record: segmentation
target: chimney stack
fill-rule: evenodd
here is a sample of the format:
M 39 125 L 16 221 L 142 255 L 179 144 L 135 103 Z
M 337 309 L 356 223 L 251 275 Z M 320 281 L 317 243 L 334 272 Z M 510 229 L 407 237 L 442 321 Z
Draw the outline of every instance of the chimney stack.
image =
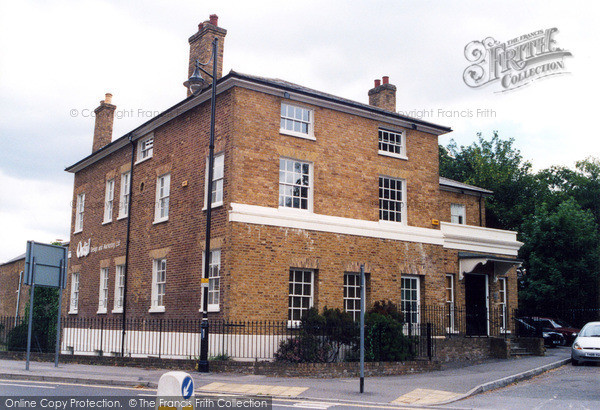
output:
M 114 117 L 116 106 L 112 104 L 112 94 L 106 92 L 104 100 L 100 101 L 100 106 L 94 110 L 95 116 L 95 123 L 92 153 L 107 145 L 111 142 L 112 136 Z
M 215 37 L 218 37 L 217 63 L 217 79 L 222 78 L 224 40 L 227 33 L 225 29 L 218 27 L 218 15 L 212 14 L 209 19 L 198 25 L 198 31 L 189 38 L 190 50 L 188 73 L 187 79 L 193 74 L 196 60 L 198 60 L 202 63 L 207 63 L 210 59 L 212 55 L 212 42 Z M 212 74 L 213 66 L 213 62 L 203 67 L 207 71 Z M 212 79 L 203 73 L 202 75 L 207 84 L 212 83 Z M 192 94 L 188 89 L 188 96 Z
M 383 76 L 382 80 L 376 79 L 374 83 L 374 88 L 368 91 L 369 101 L 369 105 L 390 111 L 396 112 L 396 95 L 397 87 L 389 83 L 389 76 Z

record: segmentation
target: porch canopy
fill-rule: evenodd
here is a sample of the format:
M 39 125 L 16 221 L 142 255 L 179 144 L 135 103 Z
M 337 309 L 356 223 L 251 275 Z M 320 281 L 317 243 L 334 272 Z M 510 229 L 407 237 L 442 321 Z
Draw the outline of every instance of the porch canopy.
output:
M 519 267 L 524 261 L 515 258 L 501 257 L 489 254 L 481 254 L 465 252 L 458 252 L 459 264 L 459 280 L 463 279 L 465 273 L 471 273 L 479 267 L 484 268 L 491 266 L 493 266 L 494 277 L 502 276 L 506 274 L 511 267 Z

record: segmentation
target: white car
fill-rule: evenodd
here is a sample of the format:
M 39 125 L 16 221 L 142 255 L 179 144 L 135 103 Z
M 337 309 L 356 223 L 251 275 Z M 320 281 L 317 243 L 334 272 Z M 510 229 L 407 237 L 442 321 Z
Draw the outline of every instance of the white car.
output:
M 571 349 L 572 366 L 576 366 L 581 363 L 586 361 L 595 362 L 600 362 L 600 322 L 589 322 L 582 328 L 574 342 Z

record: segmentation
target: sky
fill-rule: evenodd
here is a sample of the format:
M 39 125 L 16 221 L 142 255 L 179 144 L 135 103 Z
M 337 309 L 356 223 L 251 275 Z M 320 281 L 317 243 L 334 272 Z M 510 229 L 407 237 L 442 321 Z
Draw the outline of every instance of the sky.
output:
M 590 156 L 600 157 L 600 142 L 595 126 L 598 105 L 600 57 L 598 51 L 600 4 L 592 1 L 399 1 L 367 0 L 285 2 L 222 0 L 216 1 L 168 0 L 124 1 L 94 0 L 64 1 L 0 0 L 0 263 L 25 252 L 26 240 L 45 242 L 69 239 L 73 176 L 63 169 L 91 153 L 94 118 L 90 115 L 107 92 L 112 92 L 116 111 L 113 140 L 121 136 L 187 96 L 182 83 L 186 80 L 189 54 L 188 39 L 212 13 L 219 15 L 219 26 L 228 29 L 224 47 L 224 73 L 232 71 L 285 80 L 367 104 L 367 93 L 376 79 L 387 75 L 397 88 L 397 110 L 454 129 L 438 140 L 446 146 L 452 137 L 459 145 L 468 145 L 477 140 L 478 131 L 489 137 L 495 129 L 503 139 L 514 138 L 514 145 L 537 171 L 553 165 L 574 166 L 575 162 Z M 500 44 L 555 27 L 554 46 L 572 54 L 561 59 L 563 66 L 560 75 L 547 76 L 504 93 L 499 81 L 475 88 L 467 86 L 462 75 L 472 63 L 464 56 L 467 44 L 491 37 Z

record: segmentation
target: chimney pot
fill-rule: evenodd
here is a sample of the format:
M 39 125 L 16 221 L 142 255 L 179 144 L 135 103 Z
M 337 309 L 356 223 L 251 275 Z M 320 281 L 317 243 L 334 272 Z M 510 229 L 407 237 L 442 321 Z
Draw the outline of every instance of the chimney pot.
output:
M 211 24 L 215 26 L 218 26 L 218 16 L 215 14 L 211 14 L 209 18 L 210 25 Z
M 202 23 L 198 24 L 198 30 L 199 32 L 202 31 L 203 27 L 203 24 L 205 23 Z
M 111 104 L 112 102 L 112 95 L 111 93 L 107 93 L 105 94 L 105 98 L 104 102 L 107 104 Z
M 380 79 L 376 79 L 374 82 L 374 86 L 375 88 L 380 86 L 381 85 L 381 81 Z
M 196 60 L 204 64 L 207 63 L 205 70 L 211 73 L 215 62 L 211 61 L 212 55 L 212 42 L 216 37 L 218 40 L 218 46 L 216 62 L 217 66 L 217 80 L 222 77 L 223 63 L 223 56 L 224 42 L 227 30 L 218 26 L 218 16 L 215 14 L 211 14 L 208 19 L 198 25 L 198 32 L 194 33 L 189 39 L 190 50 L 188 68 L 188 80 L 193 74 L 196 67 Z M 213 82 L 213 78 L 205 78 L 208 84 Z M 192 94 L 188 88 L 187 93 L 188 97 Z
M 384 76 L 382 77 L 383 83 L 384 84 L 388 84 L 389 82 L 389 76 Z

